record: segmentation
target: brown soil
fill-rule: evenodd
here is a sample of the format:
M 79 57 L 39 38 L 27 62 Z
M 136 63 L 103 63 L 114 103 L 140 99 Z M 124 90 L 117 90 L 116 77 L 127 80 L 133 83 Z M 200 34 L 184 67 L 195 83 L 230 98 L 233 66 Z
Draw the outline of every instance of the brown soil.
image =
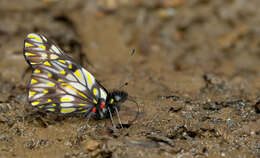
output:
M 0 153 L 0 157 L 47 157 L 66 157 L 94 157 L 133 158 L 146 157 L 150 158 L 165 157 L 179 157 L 183 158 L 196 157 L 228 157 L 253 158 L 260 157 L 260 24 L 260 0 L 245 1 L 241 0 L 157 0 L 91 0 L 87 1 L 79 0 L 0 0 L 0 7 Z M 120 113 L 125 128 L 116 130 L 112 128 L 110 119 L 100 120 L 90 120 L 89 127 L 85 128 L 86 118 L 56 116 L 50 113 L 39 113 L 27 103 L 27 87 L 31 73 L 28 72 L 22 77 L 28 66 L 23 57 L 23 41 L 26 35 L 31 32 L 41 33 L 51 38 L 66 52 L 91 72 L 108 90 L 117 89 L 127 80 L 128 85 L 121 88 L 140 104 L 140 113 L 138 119 L 132 124 L 128 123 L 135 115 L 137 110 L 134 104 L 128 101 L 123 104 Z M 134 56 L 130 56 L 132 47 L 136 49 Z

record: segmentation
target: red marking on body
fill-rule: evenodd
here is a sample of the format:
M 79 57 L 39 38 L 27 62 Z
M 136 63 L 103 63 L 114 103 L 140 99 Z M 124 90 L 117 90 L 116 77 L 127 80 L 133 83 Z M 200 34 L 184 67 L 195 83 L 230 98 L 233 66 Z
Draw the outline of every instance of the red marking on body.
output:
M 103 109 L 104 109 L 105 105 L 106 105 L 105 102 L 103 102 L 100 104 L 100 108 Z
M 92 112 L 96 112 L 96 107 L 94 107 L 93 109 L 92 107 Z

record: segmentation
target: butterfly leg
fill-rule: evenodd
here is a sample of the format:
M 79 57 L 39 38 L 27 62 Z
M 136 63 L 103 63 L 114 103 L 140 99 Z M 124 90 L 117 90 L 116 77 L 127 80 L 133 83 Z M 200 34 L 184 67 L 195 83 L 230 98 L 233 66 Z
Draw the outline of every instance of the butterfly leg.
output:
M 95 113 L 91 112 L 87 115 L 86 127 L 84 128 L 90 128 L 91 127 L 88 123 L 90 119 L 93 115 Z
M 110 108 L 108 106 L 108 110 L 110 115 L 110 120 L 111 118 L 113 128 L 116 129 L 116 126 L 114 122 Z
M 90 119 L 93 115 L 93 113 L 91 112 L 86 115 L 87 119 L 85 126 L 83 125 L 84 126 L 80 128 L 80 132 L 84 132 L 86 129 L 91 127 L 88 123 Z
M 119 114 L 118 110 L 115 106 L 115 110 L 118 118 L 119 123 L 121 128 L 123 129 L 123 127 Z

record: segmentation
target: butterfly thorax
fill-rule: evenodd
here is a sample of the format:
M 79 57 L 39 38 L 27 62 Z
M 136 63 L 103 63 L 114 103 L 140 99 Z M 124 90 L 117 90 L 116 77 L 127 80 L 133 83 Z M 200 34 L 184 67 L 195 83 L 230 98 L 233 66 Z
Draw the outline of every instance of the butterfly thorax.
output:
M 122 91 L 111 91 L 113 92 L 109 93 L 108 94 L 106 101 L 102 100 L 99 100 L 95 107 L 92 108 L 92 112 L 94 112 L 94 117 L 97 119 L 109 118 L 110 116 L 110 111 L 112 115 L 113 114 L 116 112 L 117 109 L 119 111 L 120 110 L 120 106 L 119 105 L 125 101 L 127 99 L 128 95 L 126 92 Z

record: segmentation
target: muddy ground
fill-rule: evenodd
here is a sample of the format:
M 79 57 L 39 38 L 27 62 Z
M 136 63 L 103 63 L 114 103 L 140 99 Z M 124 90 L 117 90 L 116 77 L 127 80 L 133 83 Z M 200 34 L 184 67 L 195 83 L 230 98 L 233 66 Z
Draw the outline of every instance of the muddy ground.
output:
M 253 158 L 260 157 L 260 21 L 260 0 L 254 0 L 143 0 L 102 0 L 98 1 L 64 0 L 0 0 L 0 147 L 0 157 L 47 157 L 62 157 L 66 158 L 79 157 L 132 158 L 147 157 L 151 158 L 164 157 L 176 157 L 180 158 L 199 157 L 222 157 Z M 139 103 L 140 107 L 138 118 L 135 122 L 131 122 L 137 112 L 135 105 L 127 100 L 121 107 L 120 115 L 124 125 L 124 129 L 113 130 L 110 119 L 89 121 L 89 127 L 85 128 L 87 118 L 67 117 L 59 116 L 48 113 L 39 113 L 27 103 L 27 88 L 31 72 L 24 73 L 28 66 L 23 57 L 23 41 L 26 35 L 31 32 L 41 33 L 51 38 L 66 52 L 86 68 L 109 90 L 118 89 L 124 90 Z M 135 54 L 131 56 L 132 47 L 136 49 Z M 127 86 L 120 88 L 125 82 L 129 82 Z

